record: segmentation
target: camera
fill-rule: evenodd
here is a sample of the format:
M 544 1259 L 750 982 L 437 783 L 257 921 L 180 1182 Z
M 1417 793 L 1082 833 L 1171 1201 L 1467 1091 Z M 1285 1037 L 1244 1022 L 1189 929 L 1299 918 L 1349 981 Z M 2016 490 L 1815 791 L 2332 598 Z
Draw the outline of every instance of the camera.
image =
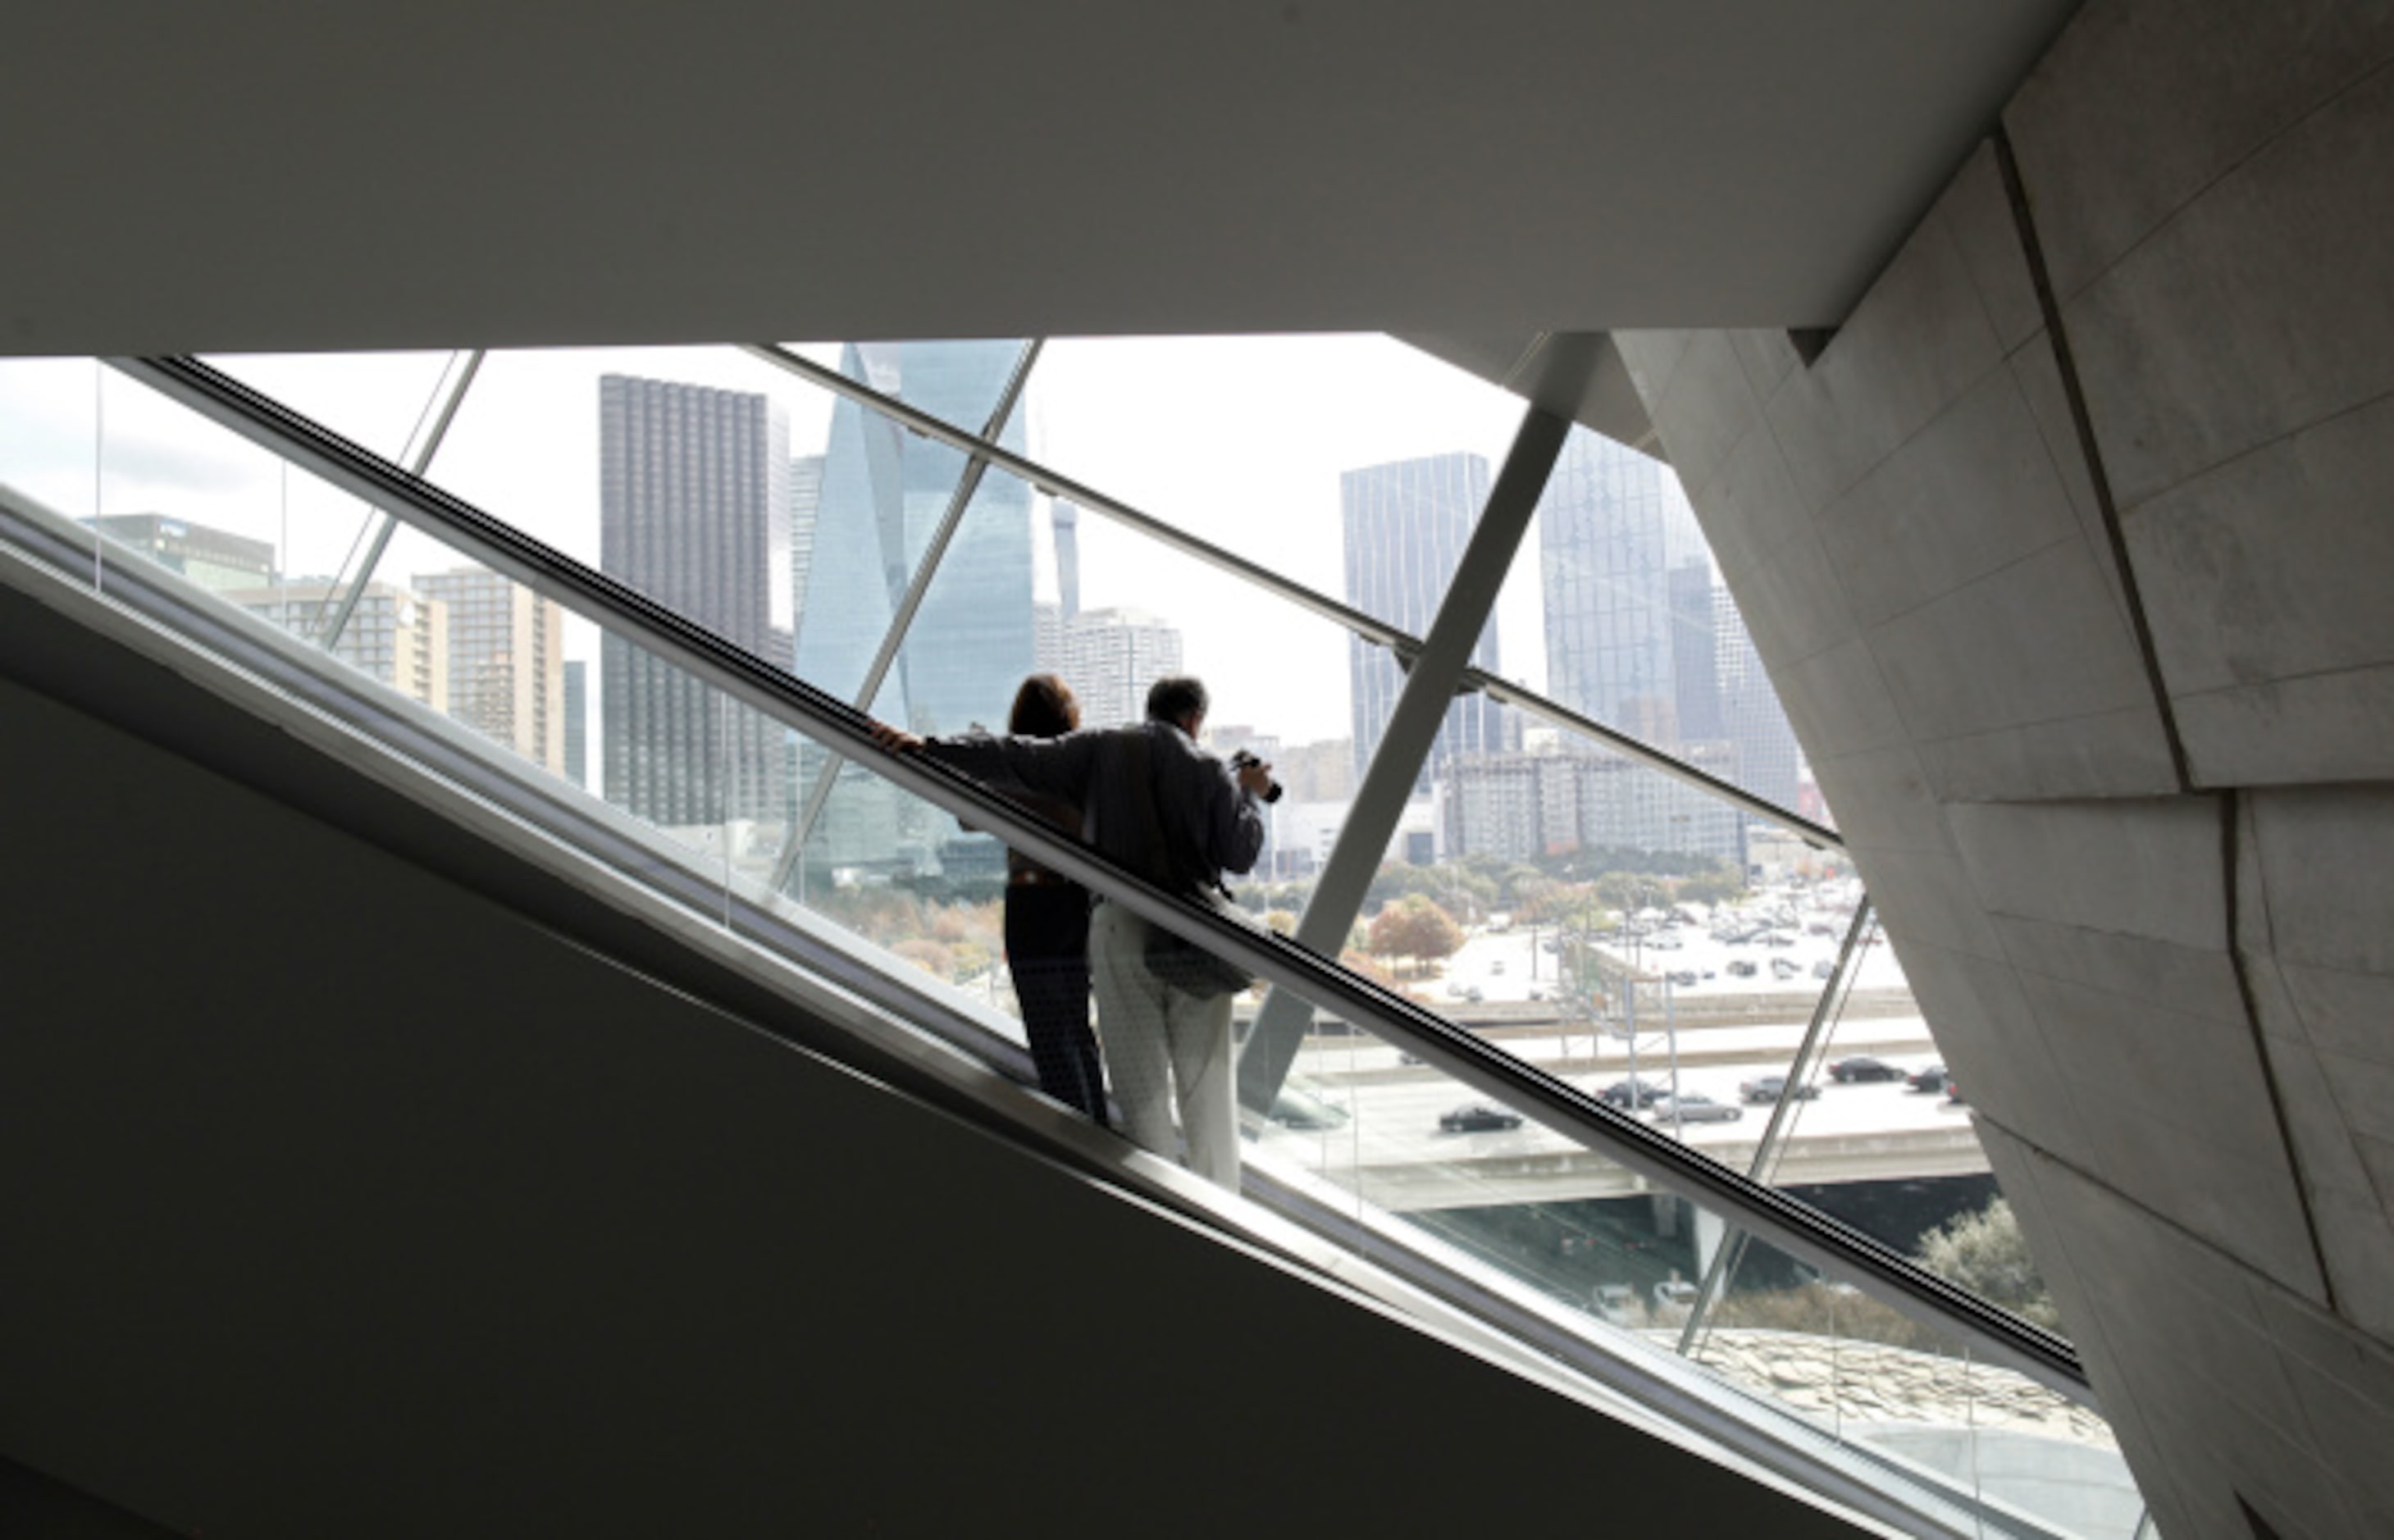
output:
M 1256 756 L 1245 749 L 1240 749 L 1232 754 L 1229 761 L 1230 766 L 1235 770 L 1262 764 Z M 1270 781 L 1261 795 L 1262 800 L 1269 804 L 1275 803 L 1282 798 L 1283 787 L 1276 781 Z

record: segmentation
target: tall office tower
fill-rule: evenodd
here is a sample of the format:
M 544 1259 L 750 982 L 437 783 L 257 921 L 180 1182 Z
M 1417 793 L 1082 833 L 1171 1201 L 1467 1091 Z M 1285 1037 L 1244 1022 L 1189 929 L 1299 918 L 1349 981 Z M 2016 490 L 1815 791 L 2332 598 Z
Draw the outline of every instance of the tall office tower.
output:
M 450 714 L 557 774 L 565 770 L 563 612 L 558 605 L 485 568 L 467 567 L 414 578 L 416 589 L 446 605 Z
M 809 455 L 794 458 L 789 466 L 788 494 L 791 553 L 791 591 L 795 600 L 805 596 L 809 584 L 824 455 Z M 791 655 L 785 643 L 784 660 Z
M 1480 455 L 1454 453 L 1342 472 L 1341 479 L 1346 599 L 1353 606 L 1418 636 L 1427 632 L 1489 492 L 1489 467 Z M 1405 678 L 1390 652 L 1353 638 L 1348 644 L 1355 762 L 1359 781 L 1376 749 Z M 1416 791 L 1427 792 L 1438 769 L 1460 756 L 1493 751 L 1504 746 L 1502 709 L 1493 701 L 1474 694 L 1454 700 L 1416 780 Z M 1496 632 L 1493 619 L 1473 649 L 1472 664 L 1493 674 L 1499 667 Z
M 272 544 L 155 513 L 91 516 L 81 521 L 112 541 L 129 547 L 204 588 L 215 591 L 265 586 L 275 579 L 275 550 Z
M 1795 809 L 1798 801 L 1799 749 L 1791 726 L 1739 612 L 1725 589 L 1716 594 L 1725 737 L 1734 749 L 1734 770 L 1726 776 L 1751 793 L 1784 808 Z
M 564 665 L 562 677 L 563 695 L 565 778 L 575 786 L 587 787 L 587 664 L 581 660 L 569 660 Z
M 1114 726 L 1144 719 L 1147 691 L 1157 678 L 1183 671 L 1183 641 L 1178 630 L 1146 612 L 1134 609 L 1104 609 L 1082 613 L 1062 622 L 1058 671 L 1078 698 L 1084 726 Z
M 1671 475 L 1654 459 L 1582 428 L 1571 433 L 1540 504 L 1540 537 L 1549 693 L 1557 701 L 1606 724 L 1662 746 L 1675 746 L 1689 735 L 1680 720 L 1670 573 L 1689 558 L 1703 555 L 1702 538 Z
M 820 689 L 854 701 L 961 479 L 966 462 L 957 451 L 909 432 L 889 419 L 845 400 L 835 407 L 817 502 L 812 554 L 795 643 L 796 673 Z M 927 733 L 1003 723 L 1019 680 L 1033 668 L 1032 491 L 1026 482 L 993 473 L 984 478 L 904 638 L 898 661 L 870 706 L 876 716 Z M 842 373 L 946 421 L 977 430 L 986 425 L 1020 355 L 1012 342 L 849 344 L 842 356 Z M 809 860 L 842 866 L 929 862 L 954 824 L 868 776 L 843 774 L 809 851 Z M 1011 451 L 1023 448 L 1022 412 L 1015 412 L 997 439 Z M 809 782 L 820 771 L 822 756 L 809 752 L 801 770 Z
M 1068 620 L 1079 613 L 1079 572 L 1077 544 L 1077 506 L 1068 501 L 1057 498 L 1050 504 L 1050 517 L 1061 615 Z
M 450 709 L 446 606 L 440 600 L 386 584 L 370 583 L 356 604 L 334 653 L 344 662 L 407 696 L 444 713 Z M 349 591 L 347 586 L 320 580 L 221 591 L 222 597 L 283 628 L 313 638 Z
M 1669 568 L 1666 583 L 1675 705 L 1679 740 L 1684 743 L 1712 742 L 1723 736 L 1715 586 L 1710 562 L 1700 557 L 1690 557 Z
M 601 570 L 737 646 L 774 658 L 776 630 L 792 625 L 787 433 L 784 418 L 765 396 L 617 375 L 600 380 Z M 665 827 L 718 826 L 730 821 L 784 822 L 789 814 L 784 729 L 609 632 L 601 640 L 602 757 L 606 796 L 643 818 Z

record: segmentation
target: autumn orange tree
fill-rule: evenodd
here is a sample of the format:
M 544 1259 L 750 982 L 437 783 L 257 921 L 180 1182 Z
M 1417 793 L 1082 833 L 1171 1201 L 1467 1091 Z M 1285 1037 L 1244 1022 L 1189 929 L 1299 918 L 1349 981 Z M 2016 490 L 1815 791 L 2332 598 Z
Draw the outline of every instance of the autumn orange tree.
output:
M 1463 930 L 1447 912 L 1426 896 L 1414 892 L 1384 906 L 1371 923 L 1368 932 L 1369 950 L 1378 957 L 1412 959 L 1417 972 L 1422 964 L 1452 955 L 1464 942 Z

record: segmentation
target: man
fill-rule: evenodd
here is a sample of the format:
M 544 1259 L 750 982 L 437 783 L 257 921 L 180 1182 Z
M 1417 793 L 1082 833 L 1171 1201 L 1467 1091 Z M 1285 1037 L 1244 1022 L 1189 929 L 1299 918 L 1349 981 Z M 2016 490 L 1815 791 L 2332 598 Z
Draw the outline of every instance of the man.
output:
M 876 723 L 875 738 L 894 752 L 918 752 L 983 782 L 1019 784 L 1073 800 L 1085 810 L 1081 836 L 1108 858 L 1163 882 L 1165 871 L 1192 881 L 1219 883 L 1222 872 L 1246 873 L 1259 854 L 1265 833 L 1259 799 L 1270 785 L 1269 766 L 1250 761 L 1234 769 L 1197 744 L 1209 701 L 1202 680 L 1179 675 L 1158 679 L 1148 694 L 1146 722 L 1116 730 L 1083 730 L 1053 740 L 972 734 L 927 740 Z M 1202 997 L 1161 982 L 1144 966 L 1150 926 L 1130 910 L 1099 898 L 1091 916 L 1089 949 L 1101 1037 L 1129 1137 L 1167 1157 L 1174 1149 L 1172 1106 L 1177 1100 L 1190 1168 L 1226 1188 L 1237 1186 L 1238 1145 L 1230 1032 L 1231 994 Z M 1146 799 L 1151 797 L 1164 849 L 1159 850 Z

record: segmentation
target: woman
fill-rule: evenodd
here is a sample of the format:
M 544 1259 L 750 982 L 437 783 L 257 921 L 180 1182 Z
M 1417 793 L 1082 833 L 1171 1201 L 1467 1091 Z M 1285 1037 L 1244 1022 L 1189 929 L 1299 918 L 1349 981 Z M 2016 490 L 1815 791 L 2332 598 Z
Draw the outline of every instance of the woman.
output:
M 1098 1045 L 1089 1025 L 1090 971 L 1087 951 L 1090 898 L 1083 888 L 1010 849 L 1004 919 L 1006 950 L 1041 1087 L 1052 1098 L 1077 1108 L 1101 1126 L 1109 1124 Z M 1016 736 L 1058 737 L 1078 728 L 1078 703 L 1063 681 L 1054 674 L 1036 674 L 1022 681 L 1012 707 L 1007 731 Z M 1081 833 L 1082 809 L 1059 796 L 1017 788 L 1009 796 L 1046 821 L 1075 837 Z

